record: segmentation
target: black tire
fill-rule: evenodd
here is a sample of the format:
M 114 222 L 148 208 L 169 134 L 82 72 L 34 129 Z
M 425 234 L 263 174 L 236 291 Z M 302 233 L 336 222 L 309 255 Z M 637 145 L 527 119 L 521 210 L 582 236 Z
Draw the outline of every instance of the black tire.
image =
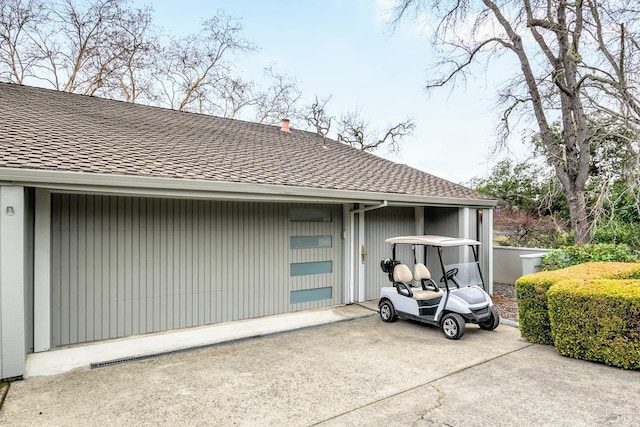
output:
M 490 318 L 486 321 L 479 324 L 480 328 L 484 330 L 489 330 L 489 331 L 493 330 L 497 328 L 500 322 L 500 318 L 499 315 L 496 310 L 495 310 L 492 306 L 490 310 L 491 312 Z
M 455 313 L 447 313 L 443 318 L 441 322 L 441 328 L 446 338 L 454 340 L 458 340 L 464 335 L 465 331 L 465 322 L 463 318 L 459 314 Z
M 390 300 L 386 300 L 379 304 L 379 311 L 381 319 L 386 322 L 395 322 L 398 318 L 397 314 L 393 305 Z

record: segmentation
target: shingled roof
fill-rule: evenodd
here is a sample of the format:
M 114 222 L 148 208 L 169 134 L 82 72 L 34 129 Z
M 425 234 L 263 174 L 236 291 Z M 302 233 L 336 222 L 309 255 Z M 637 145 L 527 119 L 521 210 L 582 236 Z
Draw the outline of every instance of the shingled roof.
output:
M 390 161 L 306 131 L 294 130 L 285 133 L 279 127 L 135 104 L 12 84 L 0 83 L 0 167 L 44 171 L 62 171 L 109 175 L 183 179 L 233 183 L 258 184 L 381 193 L 487 201 L 486 197 L 472 190 L 408 166 Z

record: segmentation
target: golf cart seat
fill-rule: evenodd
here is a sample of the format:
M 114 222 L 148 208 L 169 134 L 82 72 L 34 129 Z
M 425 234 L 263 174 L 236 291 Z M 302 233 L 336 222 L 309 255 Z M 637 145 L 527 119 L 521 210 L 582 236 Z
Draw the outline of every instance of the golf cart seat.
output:
M 398 264 L 394 267 L 393 274 L 393 278 L 395 282 L 399 282 L 403 283 L 408 284 L 413 280 L 413 276 L 409 267 L 405 264 Z
M 424 264 L 420 263 L 414 264 L 413 273 L 414 280 L 419 281 L 421 284 L 423 290 L 428 290 L 437 291 L 439 288 L 432 279 L 430 272 Z
M 443 292 L 438 289 L 437 291 L 427 290 L 420 288 L 412 288 L 410 284 L 414 277 L 407 265 L 403 264 L 399 264 L 395 266 L 393 274 L 399 294 L 402 289 L 407 289 L 410 293 L 408 296 L 416 300 L 430 300 L 442 296 Z M 426 273 L 428 271 L 425 266 Z
M 426 300 L 430 300 L 435 299 L 440 297 L 445 293 L 441 290 L 439 289 L 436 291 L 430 290 L 416 289 L 418 288 L 414 289 L 413 290 L 413 296 L 412 298 L 419 301 Z

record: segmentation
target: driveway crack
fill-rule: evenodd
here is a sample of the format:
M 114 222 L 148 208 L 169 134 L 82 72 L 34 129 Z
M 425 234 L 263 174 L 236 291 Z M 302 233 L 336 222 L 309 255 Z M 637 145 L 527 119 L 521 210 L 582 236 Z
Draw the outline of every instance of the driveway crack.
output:
M 413 421 L 412 425 L 416 426 L 415 425 L 421 421 L 428 420 L 428 416 L 434 411 L 439 408 L 443 406 L 443 400 L 447 395 L 433 384 L 427 384 L 426 386 L 430 387 L 438 393 L 438 397 L 436 403 L 432 407 L 425 409 L 422 413 L 417 419 Z
M 432 408 L 428 409 L 425 413 L 425 415 L 443 405 L 442 402 L 446 394 L 433 385 L 443 379 L 456 375 L 473 368 L 480 366 L 509 355 L 523 350 L 534 345 L 533 343 L 527 343 L 527 344 L 515 349 L 498 355 L 469 366 L 464 367 L 437 378 L 430 380 L 426 382 L 372 401 L 368 403 L 314 423 L 310 426 L 315 426 L 320 425 L 329 421 L 337 419 L 348 414 L 364 408 L 369 407 L 392 398 L 402 395 L 426 386 L 432 387 L 439 395 L 436 405 Z M 418 418 L 414 423 L 420 420 Z

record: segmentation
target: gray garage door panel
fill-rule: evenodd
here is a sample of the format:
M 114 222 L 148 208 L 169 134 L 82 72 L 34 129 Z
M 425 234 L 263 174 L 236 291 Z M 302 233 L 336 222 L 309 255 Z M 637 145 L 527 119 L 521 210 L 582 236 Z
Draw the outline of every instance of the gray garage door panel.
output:
M 340 222 L 318 223 L 294 223 L 289 220 L 289 210 L 298 205 L 76 195 L 52 194 L 52 343 L 56 346 L 215 323 L 342 303 Z M 291 250 L 290 237 L 296 235 L 330 235 L 333 245 L 329 248 Z M 332 273 L 290 277 L 290 264 L 332 260 Z M 328 207 L 336 220 L 341 218 L 341 207 Z M 308 290 L 301 300 L 291 297 L 291 292 Z M 331 290 L 315 292 L 315 288 Z

